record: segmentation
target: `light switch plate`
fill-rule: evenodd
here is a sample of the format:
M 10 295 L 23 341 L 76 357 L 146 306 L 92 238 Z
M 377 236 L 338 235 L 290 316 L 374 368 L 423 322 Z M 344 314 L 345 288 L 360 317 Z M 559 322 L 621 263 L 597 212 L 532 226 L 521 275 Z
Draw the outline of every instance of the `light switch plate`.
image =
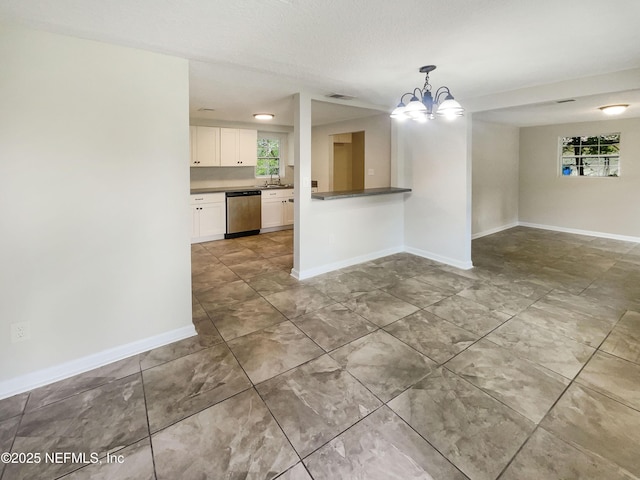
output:
M 375 173 L 374 169 L 370 168 L 369 170 L 368 168 L 368 174 L 369 176 L 373 176 Z

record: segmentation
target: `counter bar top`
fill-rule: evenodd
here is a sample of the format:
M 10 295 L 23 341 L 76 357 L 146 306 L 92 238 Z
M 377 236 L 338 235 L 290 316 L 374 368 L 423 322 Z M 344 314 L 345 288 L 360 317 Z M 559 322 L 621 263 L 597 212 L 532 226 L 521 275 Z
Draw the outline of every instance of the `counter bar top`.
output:
M 253 190 L 269 190 L 286 189 L 290 189 L 294 188 L 293 185 L 283 185 L 266 187 L 264 185 L 260 186 L 245 186 L 217 187 L 192 188 L 189 193 L 195 195 L 208 193 L 227 192 L 233 192 Z
M 411 188 L 385 187 L 380 188 L 375 188 L 356 190 L 344 191 L 322 192 L 312 193 L 311 195 L 312 199 L 327 200 L 368 196 L 382 195 L 411 192 Z

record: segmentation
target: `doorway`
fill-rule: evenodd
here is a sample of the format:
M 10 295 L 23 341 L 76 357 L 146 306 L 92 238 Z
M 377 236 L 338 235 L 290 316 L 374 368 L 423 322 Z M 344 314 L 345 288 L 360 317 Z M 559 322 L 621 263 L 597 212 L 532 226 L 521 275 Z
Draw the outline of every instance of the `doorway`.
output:
M 333 159 L 332 163 L 333 179 L 333 191 L 340 191 L 359 190 L 364 189 L 364 131 L 355 132 L 331 135 Z

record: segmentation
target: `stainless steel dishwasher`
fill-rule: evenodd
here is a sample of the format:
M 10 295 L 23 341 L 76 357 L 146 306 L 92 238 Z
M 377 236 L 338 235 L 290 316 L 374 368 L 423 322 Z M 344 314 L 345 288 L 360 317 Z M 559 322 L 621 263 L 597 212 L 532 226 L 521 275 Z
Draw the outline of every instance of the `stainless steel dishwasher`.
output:
M 234 238 L 243 236 L 259 234 L 261 226 L 261 190 L 245 190 L 247 191 L 226 192 L 226 229 L 225 238 Z

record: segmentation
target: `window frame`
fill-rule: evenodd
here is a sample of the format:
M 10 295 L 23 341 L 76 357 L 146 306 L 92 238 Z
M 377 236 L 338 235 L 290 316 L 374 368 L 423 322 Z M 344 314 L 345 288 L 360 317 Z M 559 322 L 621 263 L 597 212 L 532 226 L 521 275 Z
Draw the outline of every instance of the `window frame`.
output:
M 558 165 L 557 176 L 564 178 L 621 178 L 621 149 L 622 137 L 621 132 L 617 132 L 575 135 L 563 135 L 558 137 Z M 594 166 L 605 167 L 604 159 L 614 157 L 617 159 L 617 175 L 567 175 L 563 173 L 565 166 L 564 160 L 568 158 L 581 158 L 594 159 L 598 160 L 598 164 Z M 572 139 L 579 138 L 581 139 L 579 146 L 581 149 L 587 147 L 597 147 L 598 154 L 574 155 L 564 155 L 565 139 Z M 618 149 L 617 154 L 604 154 L 600 153 L 600 147 L 604 145 L 616 145 Z M 601 143 L 602 137 L 617 135 L 617 141 L 613 143 Z M 594 144 L 582 143 L 582 139 L 598 137 L 598 143 Z M 570 166 L 575 167 L 575 163 Z
M 281 179 L 284 175 L 284 172 L 286 152 L 286 148 L 288 137 L 286 133 L 262 131 L 258 131 L 257 140 L 258 143 L 261 139 L 278 140 L 279 142 L 279 156 L 278 175 Z M 259 168 L 259 162 L 261 157 L 257 156 L 257 162 L 254 171 L 254 175 L 256 179 L 267 179 L 272 177 L 272 175 L 258 175 L 257 169 Z M 258 148 L 258 144 L 256 142 L 256 149 Z

